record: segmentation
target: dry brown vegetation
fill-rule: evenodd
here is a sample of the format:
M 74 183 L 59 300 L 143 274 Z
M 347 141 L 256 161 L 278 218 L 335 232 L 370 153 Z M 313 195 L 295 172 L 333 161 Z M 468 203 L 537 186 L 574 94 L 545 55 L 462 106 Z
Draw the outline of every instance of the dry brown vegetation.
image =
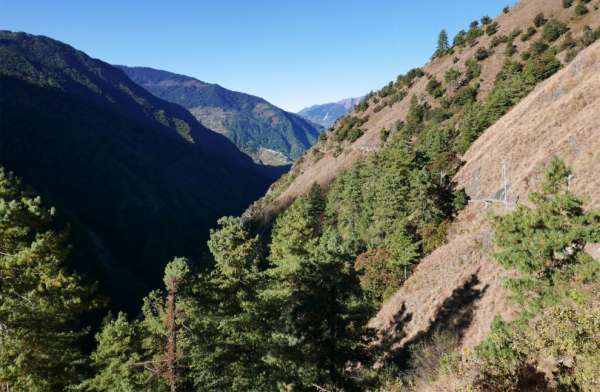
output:
M 525 30 L 534 24 L 534 19 L 542 10 L 547 19 L 556 19 L 568 24 L 572 37 L 578 38 L 586 25 L 596 28 L 600 27 L 600 10 L 596 9 L 600 2 L 596 0 L 587 5 L 590 12 L 582 17 L 576 17 L 573 8 L 564 9 L 561 0 L 524 0 L 512 7 L 509 13 L 497 16 L 498 32 L 492 36 L 484 35 L 478 38 L 476 45 L 458 48 L 455 53 L 428 62 L 422 69 L 427 76 L 417 79 L 403 99 L 376 112 L 374 103 L 363 113 L 355 111 L 348 115 L 369 119 L 362 127 L 364 134 L 353 143 L 345 143 L 340 147 L 321 142 L 314 147 L 320 149 L 319 159 L 310 159 L 310 153 L 305 154 L 305 158 L 297 162 L 293 167 L 291 176 L 274 185 L 272 189 L 276 189 L 259 209 L 258 214 L 267 219 L 285 208 L 297 197 L 307 192 L 311 185 L 316 182 L 325 187 L 333 180 L 338 172 L 347 168 L 354 162 L 377 150 L 380 145 L 380 129 L 392 129 L 399 121 L 405 121 L 411 98 L 414 94 L 424 100 L 432 101 L 432 97 L 425 91 L 430 76 L 442 81 L 447 70 L 454 68 L 464 72 L 466 61 L 471 60 L 479 48 L 490 48 L 494 37 L 507 36 L 516 30 Z M 502 43 L 491 50 L 491 55 L 480 63 L 482 67 L 481 75 L 478 79 L 480 83 L 479 97 L 485 97 L 493 86 L 494 81 L 504 62 L 506 43 Z M 531 44 L 542 35 L 542 29 L 538 29 L 537 33 L 524 43 L 519 36 L 513 41 L 518 50 L 516 57 L 528 50 Z M 340 119 L 333 128 L 340 127 Z M 561 59 L 565 60 L 565 55 L 561 53 Z
M 449 311 L 457 313 L 471 312 L 469 323 L 458 331 L 463 348 L 474 347 L 488 334 L 492 320 L 498 314 L 509 320 L 514 312 L 500 283 L 508 273 L 493 260 L 490 228 L 488 214 L 509 211 L 514 202 L 526 202 L 526 195 L 536 187 L 542 170 L 552 155 L 558 155 L 574 170 L 571 188 L 575 193 L 589 195 L 589 205 L 600 206 L 600 84 L 600 44 L 595 44 L 583 52 L 567 67 L 545 82 L 477 140 L 465 155 L 466 163 L 455 178 L 474 199 L 495 198 L 503 187 L 501 169 L 503 161 L 507 165 L 509 182 L 508 206 L 498 202 L 489 207 L 485 202 L 473 201 L 460 213 L 449 234 L 448 242 L 423 260 L 405 284 L 382 308 L 370 324 L 380 331 L 380 339 L 397 351 L 432 330 L 439 316 Z M 452 302 L 458 306 L 453 309 L 445 309 L 449 299 L 463 290 L 464 301 Z M 589 253 L 598 257 L 598 245 L 592 245 Z M 472 295 L 465 295 L 464 290 L 472 282 L 470 289 Z

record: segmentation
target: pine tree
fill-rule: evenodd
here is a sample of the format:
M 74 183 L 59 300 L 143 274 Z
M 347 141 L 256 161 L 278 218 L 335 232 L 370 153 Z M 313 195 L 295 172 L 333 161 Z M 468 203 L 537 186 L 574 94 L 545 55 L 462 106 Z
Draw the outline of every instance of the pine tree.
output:
M 441 57 L 448 53 L 448 52 L 450 48 L 448 35 L 446 31 L 447 30 L 441 30 L 438 37 L 437 49 L 436 50 L 433 57 Z
M 66 269 L 65 264 L 69 251 L 66 231 L 54 230 L 55 211 L 44 207 L 40 198 L 24 188 L 13 175 L 0 168 L 0 386 L 10 391 L 52 391 L 61 390 L 77 382 L 82 372 L 83 357 L 79 349 L 80 339 L 85 333 L 78 321 L 83 312 L 91 310 L 95 303 L 92 297 L 92 289 L 83 285 L 79 277 Z
M 100 332 L 96 333 L 97 347 L 91 357 L 92 367 L 95 371 L 94 377 L 85 381 L 78 388 L 82 390 L 97 392 L 133 392 L 141 390 L 148 390 L 147 380 L 148 376 L 142 366 L 143 360 L 142 340 L 140 326 L 137 322 L 130 323 L 124 313 L 119 313 L 116 318 L 107 317 Z
M 600 241 L 600 211 L 593 210 L 587 211 L 583 210 L 584 201 L 570 192 L 567 187 L 570 171 L 559 158 L 555 157 L 550 162 L 539 192 L 534 192 L 529 197 L 535 208 L 518 205 L 515 212 L 495 219 L 495 242 L 498 248 L 495 257 L 504 267 L 517 269 L 521 273 L 521 277 L 510 280 L 508 285 L 514 290 L 517 299 L 529 302 L 536 297 L 542 302 L 547 292 L 552 292 L 556 274 L 564 274 L 581 262 L 586 244 Z M 539 305 L 535 300 L 532 304 L 534 308 Z
M 345 370 L 346 363 L 355 353 L 366 322 L 366 314 L 363 310 L 362 292 L 353 265 L 354 257 L 344 241 L 334 230 L 328 229 L 323 233 L 315 225 L 322 213 L 322 196 L 316 190 L 309 195 L 297 199 L 278 220 L 273 233 L 270 260 L 273 266 L 266 272 L 271 281 L 260 295 L 267 305 L 273 318 L 267 362 L 274 370 L 277 378 L 287 385 L 302 389 L 313 385 L 344 385 L 348 380 Z M 347 334 L 351 332 L 355 334 L 352 339 Z
M 342 240 L 334 230 L 327 230 L 318 240 L 318 244 L 291 270 L 277 266 L 270 271 L 271 285 L 261 294 L 270 304 L 272 311 L 275 316 L 267 361 L 275 371 L 276 377 L 289 387 L 301 389 L 317 386 L 326 387 L 348 387 L 352 383 L 346 368 L 350 360 L 368 360 L 361 350 L 367 330 L 366 325 L 371 309 L 366 306 L 356 272 L 353 267 L 354 258 L 343 244 Z

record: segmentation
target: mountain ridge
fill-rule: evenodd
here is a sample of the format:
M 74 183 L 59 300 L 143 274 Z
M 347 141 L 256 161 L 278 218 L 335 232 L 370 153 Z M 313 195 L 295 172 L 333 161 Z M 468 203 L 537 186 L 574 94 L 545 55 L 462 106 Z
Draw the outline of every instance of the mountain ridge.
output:
M 177 254 L 195 257 L 201 266 L 207 262 L 198 259 L 205 250 L 209 230 L 220 216 L 238 213 L 250 202 L 261 195 L 278 173 L 269 168 L 257 165 L 225 137 L 204 127 L 184 108 L 156 97 L 134 83 L 121 71 L 68 45 L 46 37 L 2 31 L 0 35 L 0 114 L 2 118 L 0 137 L 0 164 L 13 171 L 40 194 L 44 200 L 57 208 L 74 229 L 76 267 L 99 281 L 115 301 L 115 306 L 130 306 L 161 280 L 164 263 Z
M 348 98 L 335 102 L 312 105 L 301 110 L 297 114 L 326 128 L 331 127 L 337 119 L 344 115 L 358 105 L 365 97 L 359 97 L 357 98 Z
M 207 127 L 226 136 L 235 143 L 238 147 L 256 160 L 259 160 L 261 149 L 268 149 L 277 151 L 285 156 L 287 160 L 277 159 L 270 163 L 288 164 L 316 142 L 321 131 L 319 127 L 297 115 L 280 109 L 262 98 L 248 94 L 229 90 L 217 84 L 203 82 L 195 78 L 148 67 L 131 67 L 118 65 L 134 82 L 162 99 L 181 105 L 190 111 L 198 121 Z
M 476 63 L 481 67 L 480 74 L 476 79 L 478 83 L 477 100 L 483 99 L 491 92 L 497 76 L 502 70 L 507 44 L 506 38 L 515 32 L 519 33 L 512 42 L 515 49 L 512 58 L 531 52 L 535 42 L 541 38 L 544 28 L 533 28 L 534 35 L 526 38 L 528 27 L 532 25 L 536 16 L 542 9 L 547 19 L 554 19 L 564 22 L 570 30 L 556 42 L 566 41 L 567 37 L 580 39 L 586 25 L 596 29 L 600 24 L 600 11 L 594 8 L 584 15 L 574 17 L 574 7 L 564 8 L 561 1 L 525 0 L 510 8 L 509 13 L 501 13 L 495 20 L 495 32 L 491 35 L 483 34 L 473 41 L 473 45 L 469 45 L 460 48 L 453 54 L 429 60 L 423 67 L 411 71 L 422 72 L 421 76 L 414 78 L 404 95 L 389 94 L 390 86 L 396 85 L 400 80 L 393 81 L 387 86 L 367 97 L 364 102 L 365 108 L 359 107 L 341 118 L 327 135 L 344 128 L 343 119 L 353 119 L 363 122 L 359 129 L 363 132 L 355 140 L 338 142 L 324 141 L 316 144 L 292 168 L 289 174 L 283 177 L 271 186 L 272 191 L 248 210 L 247 214 L 256 216 L 260 220 L 269 221 L 299 196 L 305 194 L 315 182 L 325 188 L 342 171 L 350 167 L 353 163 L 364 159 L 381 148 L 381 130 L 393 133 L 398 125 L 406 121 L 413 95 L 430 106 L 436 101 L 428 91 L 428 84 L 432 77 L 439 81 L 444 81 L 446 72 L 454 68 L 466 73 L 468 69 L 468 62 L 475 57 L 480 49 L 486 49 L 486 55 Z M 560 61 L 565 62 L 566 48 L 558 55 Z

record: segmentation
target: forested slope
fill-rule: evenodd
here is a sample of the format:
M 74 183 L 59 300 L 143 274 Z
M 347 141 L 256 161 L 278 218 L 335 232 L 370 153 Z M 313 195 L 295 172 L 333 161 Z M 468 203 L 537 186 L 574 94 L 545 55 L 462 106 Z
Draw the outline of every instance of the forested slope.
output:
M 220 216 L 241 212 L 248 203 L 261 195 L 274 177 L 267 168 L 257 166 L 224 137 L 200 125 L 185 109 L 157 98 L 135 84 L 121 71 L 57 41 L 44 37 L 0 31 L 0 165 L 14 172 L 42 195 L 49 204 L 58 208 L 64 221 L 72 223 L 76 240 L 77 264 L 114 293 L 115 305 L 138 300 L 148 288 L 158 283 L 165 262 L 176 253 L 198 257 L 202 253 L 209 230 Z
M 422 68 L 411 70 L 369 96 L 353 111 L 338 121 L 320 142 L 304 155 L 293 167 L 289 174 L 273 185 L 272 191 L 248 212 L 267 219 L 283 209 L 296 197 L 307 192 L 314 181 L 326 187 L 341 171 L 383 147 L 382 137 L 393 133 L 403 125 L 424 114 L 415 109 L 426 106 L 431 109 L 429 117 L 435 116 L 442 126 L 450 131 L 451 152 L 459 157 L 477 135 L 517 101 L 518 97 L 502 98 L 510 101 L 497 103 L 499 112 L 491 119 L 469 117 L 473 103 L 481 103 L 497 88 L 499 76 L 508 61 L 524 66 L 528 63 L 539 63 L 540 59 L 554 57 L 563 64 L 571 60 L 580 50 L 596 40 L 600 26 L 600 12 L 595 1 L 581 3 L 577 1 L 563 4 L 563 0 L 523 0 L 513 7 L 507 8 L 495 19 L 487 17 L 475 20 L 454 38 L 450 37 L 447 45 L 442 45 L 442 56 L 436 55 Z M 472 126 L 480 128 L 473 134 L 468 134 L 464 129 Z M 472 120 L 477 120 L 480 124 L 466 124 Z M 530 91 L 524 87 L 522 96 Z M 463 145 L 457 143 L 462 137 Z M 540 74 L 542 80 L 548 76 Z M 539 81 L 532 81 L 532 87 Z
M 132 80 L 158 97 L 185 107 L 205 126 L 228 137 L 242 150 L 257 160 L 282 164 L 288 164 L 299 157 L 316 142 L 321 131 L 321 127 L 295 114 L 287 112 L 258 97 L 226 89 L 216 84 L 211 84 L 186 76 L 145 67 L 133 67 L 117 66 L 127 74 Z

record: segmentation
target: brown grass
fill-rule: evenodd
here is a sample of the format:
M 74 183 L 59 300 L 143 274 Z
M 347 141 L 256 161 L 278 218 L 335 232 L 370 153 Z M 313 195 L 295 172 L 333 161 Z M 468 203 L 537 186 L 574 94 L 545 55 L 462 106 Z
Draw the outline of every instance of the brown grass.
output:
M 597 207 L 600 202 L 600 42 L 580 53 L 574 62 L 537 88 L 533 93 L 480 137 L 465 155 L 466 163 L 456 177 L 457 182 L 466 188 L 472 198 L 493 198 L 503 186 L 501 168 L 503 161 L 507 164 L 510 183 L 508 195 L 511 202 L 524 202 L 528 193 L 536 187 L 543 168 L 552 155 L 557 154 L 572 167 L 574 175 L 571 186 L 575 193 L 589 195 L 589 204 Z M 472 305 L 475 310 L 470 324 L 463 334 L 461 345 L 468 348 L 477 344 L 489 333 L 491 321 L 497 314 L 510 319 L 514 312 L 500 283 L 509 274 L 493 260 L 491 241 L 492 232 L 487 217 L 488 213 L 503 213 L 512 207 L 501 204 L 486 208 L 486 203 L 472 202 L 458 217 L 451 229 L 447 243 L 423 260 L 405 284 L 382 308 L 379 313 L 371 322 L 371 326 L 379 330 L 381 339 L 397 339 L 390 347 L 397 351 L 429 329 L 447 298 L 474 274 L 479 281 L 477 288 L 483 293 Z M 400 330 L 395 322 L 399 311 L 410 315 Z M 598 257 L 600 245 L 596 244 L 587 248 Z
M 338 172 L 347 168 L 354 162 L 377 150 L 380 144 L 379 131 L 383 128 L 390 129 L 399 121 L 405 120 L 411 96 L 416 95 L 421 98 L 431 100 L 425 89 L 428 79 L 425 77 L 418 80 L 410 90 L 406 98 L 398 102 L 391 107 L 387 107 L 376 114 L 373 110 L 374 104 L 364 113 L 350 113 L 356 116 L 369 116 L 369 121 L 363 126 L 365 134 L 352 144 L 345 146 L 342 154 L 336 157 L 333 151 L 326 151 L 321 147 L 325 153 L 323 157 L 317 161 L 306 159 L 296 165 L 299 175 L 269 203 L 262 209 L 262 216 L 272 216 L 289 205 L 297 197 L 307 192 L 315 181 L 325 188 L 335 177 Z M 556 18 L 568 24 L 574 37 L 580 36 L 584 26 L 589 25 L 595 28 L 600 26 L 600 10 L 595 10 L 593 6 L 598 5 L 598 0 L 592 1 L 588 6 L 590 13 L 581 18 L 574 18 L 574 7 L 567 9 L 562 8 L 562 0 L 523 0 L 510 11 L 497 17 L 499 28 L 496 36 L 509 34 L 517 28 L 525 30 L 533 24 L 533 18 L 542 11 L 547 18 Z M 493 37 L 485 35 L 479 39 L 478 45 L 461 49 L 455 54 L 428 62 L 423 68 L 424 72 L 442 80 L 446 71 L 453 67 L 464 69 L 465 62 L 471 58 L 480 46 L 489 48 Z M 492 87 L 496 76 L 500 70 L 505 59 L 504 55 L 505 43 L 495 48 L 491 56 L 482 62 L 480 97 L 485 97 Z M 514 43 L 520 51 L 514 58 L 527 49 L 532 42 L 539 38 L 541 29 L 528 42 L 521 42 L 520 38 L 515 39 Z M 454 65 L 453 56 L 459 57 L 458 63 Z

